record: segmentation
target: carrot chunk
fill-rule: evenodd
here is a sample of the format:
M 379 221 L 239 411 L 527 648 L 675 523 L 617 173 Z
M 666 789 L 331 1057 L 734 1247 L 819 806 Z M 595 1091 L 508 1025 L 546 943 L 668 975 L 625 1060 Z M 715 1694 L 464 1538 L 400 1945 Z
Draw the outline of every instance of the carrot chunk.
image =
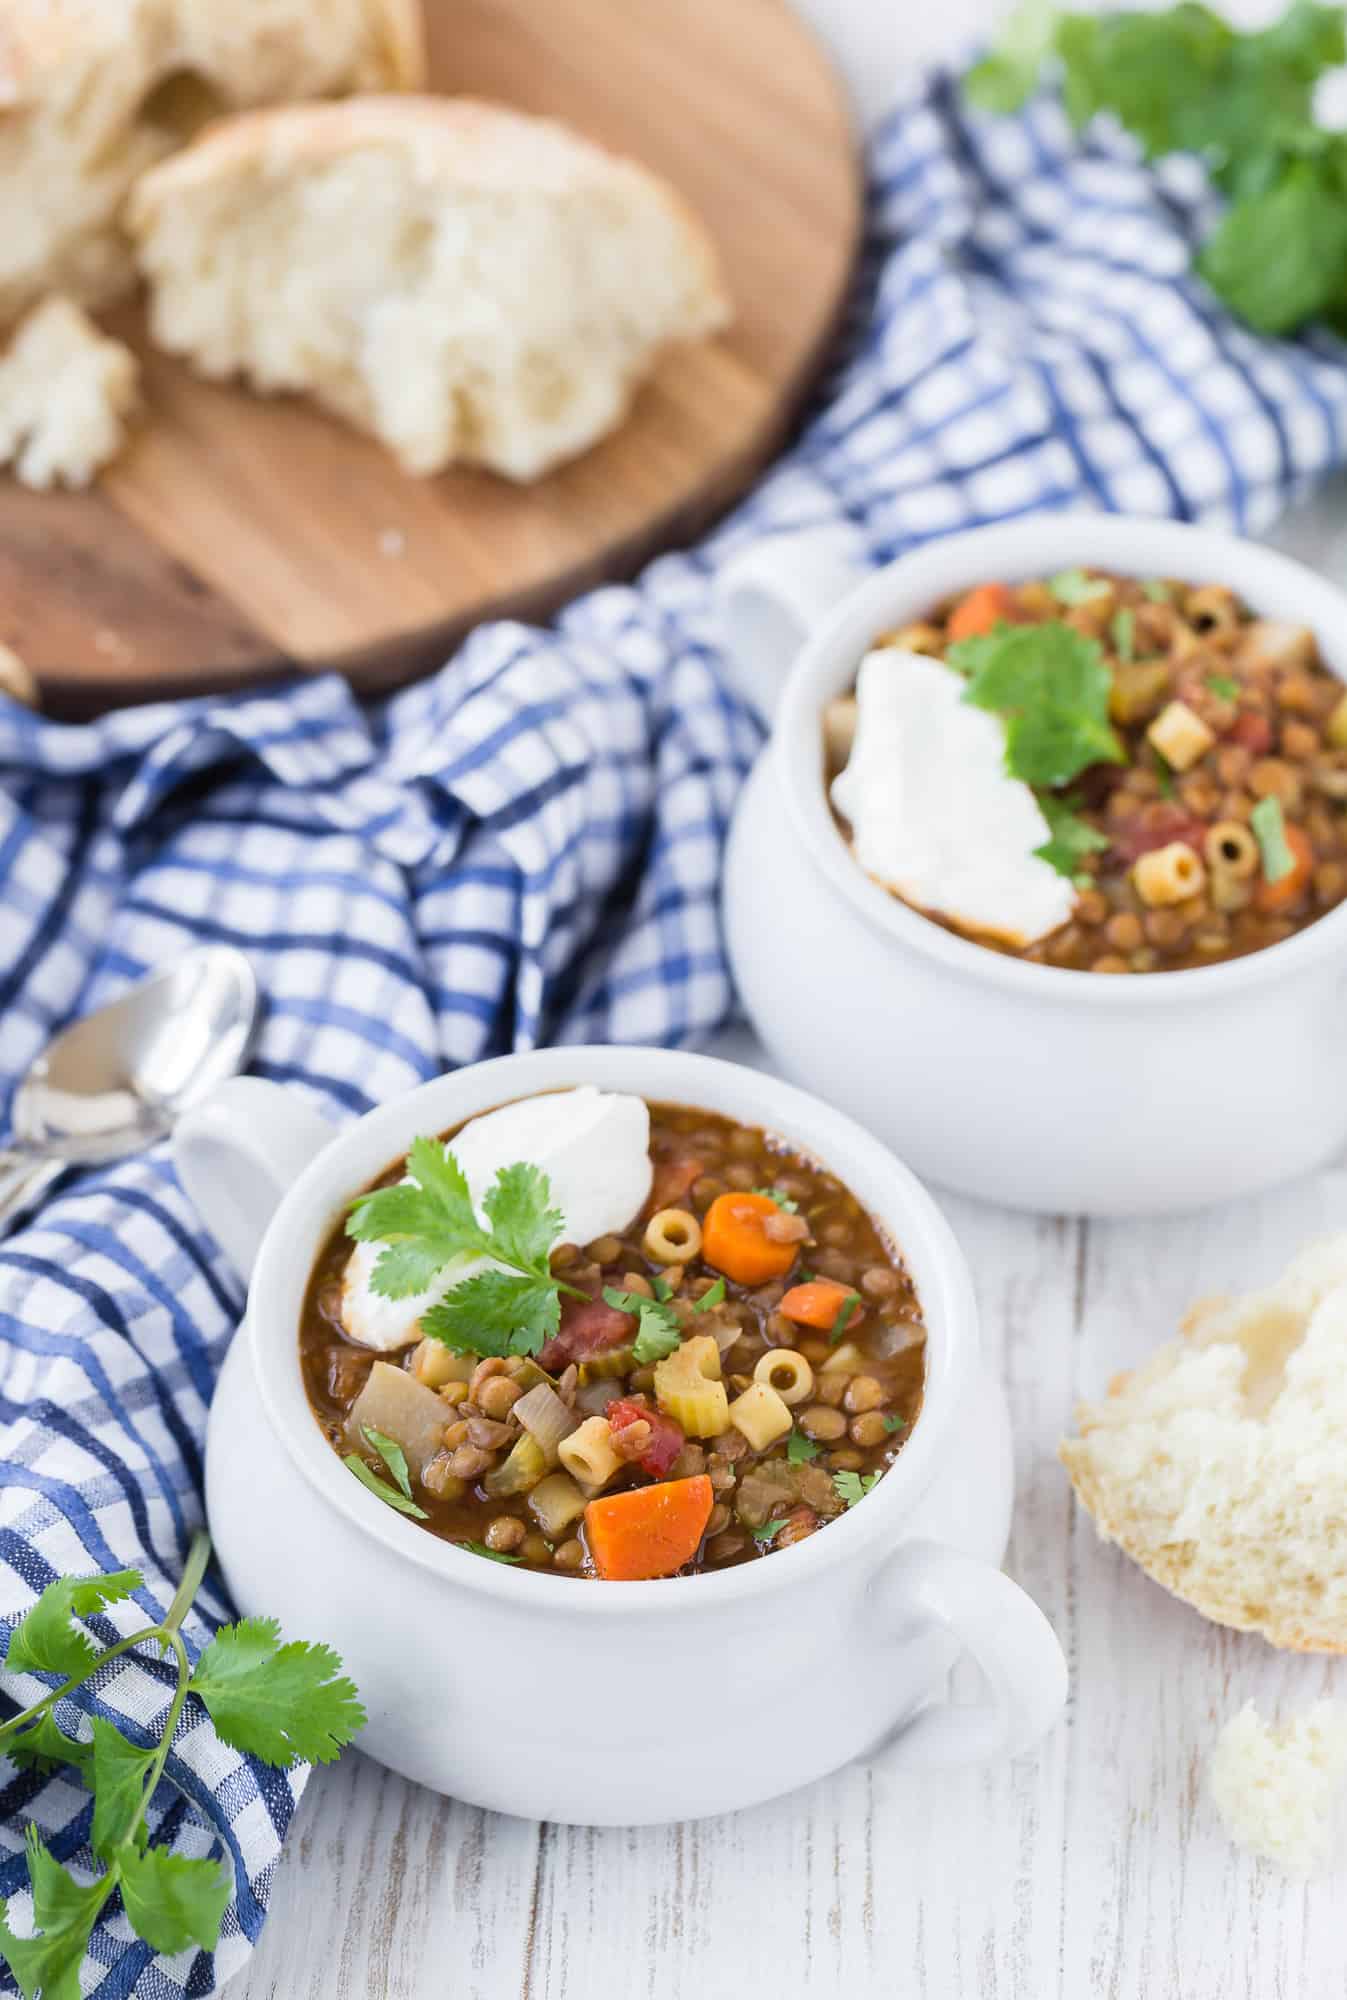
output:
M 946 623 L 948 635 L 951 642 L 991 633 L 1000 622 L 1020 622 L 1018 601 L 1014 592 L 1002 582 L 986 582 L 969 592 L 958 604 Z
M 1301 827 L 1293 824 L 1284 824 L 1284 837 L 1293 857 L 1294 864 L 1291 870 L 1276 880 L 1260 882 L 1254 894 L 1254 904 L 1258 911 L 1265 914 L 1276 913 L 1296 901 L 1307 885 L 1314 865 L 1315 855 L 1311 840 Z
M 801 1325 L 827 1332 L 832 1329 L 844 1304 L 857 1296 L 851 1288 L 831 1279 L 815 1279 L 790 1288 L 781 1300 L 778 1309 L 783 1315 Z
M 711 1514 L 714 1498 L 709 1476 L 702 1474 L 635 1489 L 592 1500 L 585 1508 L 584 1522 L 589 1549 L 600 1576 L 607 1580 L 641 1580 L 671 1575 L 694 1557 Z
M 703 1219 L 702 1255 L 705 1261 L 736 1283 L 755 1286 L 787 1274 L 795 1260 L 799 1244 L 775 1240 L 766 1230 L 768 1220 L 781 1214 L 780 1206 L 767 1195 L 733 1192 L 717 1196 Z

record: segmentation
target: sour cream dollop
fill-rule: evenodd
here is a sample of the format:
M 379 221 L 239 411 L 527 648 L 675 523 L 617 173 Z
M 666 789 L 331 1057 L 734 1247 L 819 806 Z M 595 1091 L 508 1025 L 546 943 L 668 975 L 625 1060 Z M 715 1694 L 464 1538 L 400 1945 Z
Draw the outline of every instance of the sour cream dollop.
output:
M 856 682 L 857 724 L 850 760 L 831 785 L 832 802 L 851 824 L 856 858 L 871 876 L 915 907 L 1020 947 L 1048 935 L 1071 917 L 1075 899 L 1072 884 L 1033 851 L 1049 840 L 1049 829 L 1031 789 L 1004 770 L 1005 734 L 999 718 L 964 701 L 964 678 L 937 660 L 898 648 L 879 648 L 865 655 Z
M 446 1148 L 459 1162 L 478 1210 L 500 1168 L 520 1162 L 532 1163 L 548 1175 L 553 1201 L 565 1220 L 553 1244 L 568 1241 L 584 1244 L 604 1234 L 626 1229 L 650 1193 L 653 1171 L 649 1153 L 650 1125 L 648 1108 L 640 1097 L 585 1087 L 523 1099 L 470 1121 Z M 419 1340 L 419 1318 L 452 1287 L 488 1265 L 484 1258 L 462 1266 L 418 1296 L 390 1301 L 372 1291 L 371 1277 L 383 1246 L 376 1243 L 357 1243 L 347 1263 L 342 1284 L 342 1324 L 351 1340 L 386 1352 Z

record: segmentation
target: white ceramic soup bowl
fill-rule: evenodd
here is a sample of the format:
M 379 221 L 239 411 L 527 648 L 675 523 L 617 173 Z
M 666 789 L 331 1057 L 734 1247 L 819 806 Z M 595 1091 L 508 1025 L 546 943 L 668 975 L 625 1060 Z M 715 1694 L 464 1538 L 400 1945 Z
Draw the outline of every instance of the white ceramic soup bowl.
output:
M 1005 1410 L 981 1363 L 975 1305 L 961 1252 L 938 1210 L 911 1173 L 846 1117 L 772 1078 L 707 1058 L 656 1049 L 570 1048 L 503 1058 L 445 1076 L 368 1115 L 339 1136 L 292 1092 L 249 1078 L 225 1086 L 181 1123 L 174 1144 L 181 1178 L 230 1257 L 252 1276 L 246 1320 L 227 1358 L 210 1415 L 206 1470 L 207 1516 L 229 1588 L 241 1612 L 279 1616 L 288 1634 L 328 1640 L 340 1651 L 369 1711 L 361 1747 L 404 1775 L 475 1804 L 520 1815 L 596 1825 L 653 1822 L 732 1810 L 799 1786 L 892 1739 L 891 1756 L 914 1765 L 978 1760 L 1026 1749 L 1053 1723 L 1065 1697 L 1064 1657 L 1042 1613 L 998 1568 L 1008 1532 L 1012 1474 Z M 840 1176 L 903 1251 L 930 1327 L 925 1405 L 896 1464 L 857 1507 L 807 1540 L 736 1570 L 640 1583 L 586 1582 L 494 1564 L 453 1546 L 390 1510 L 355 1480 L 325 1440 L 305 1398 L 297 1344 L 301 1308 L 315 1258 L 349 1200 L 406 1151 L 410 1142 L 525 1094 L 586 1083 L 707 1109 L 772 1130 Z M 980 1668 L 977 1699 L 951 1703 L 946 1682 L 963 1655 Z
M 797 536 L 756 545 L 728 571 L 721 601 L 739 687 L 772 724 L 771 736 L 740 802 L 725 863 L 724 918 L 736 982 L 752 1022 L 782 1071 L 863 1121 L 934 1182 L 1018 1208 L 1116 1216 L 1167 1213 L 1251 1193 L 1323 1164 L 1347 1142 L 1347 904 L 1284 941 L 1239 960 L 1191 970 L 1113 978 L 1026 963 L 966 940 L 930 921 L 873 882 L 854 860 L 828 808 L 821 740 L 822 711 L 848 687 L 875 634 L 925 615 L 939 598 L 989 578 L 1014 582 L 1081 565 L 1230 585 L 1261 615 L 1310 625 L 1333 672 L 1347 674 L 1347 597 L 1295 560 L 1230 536 L 1165 522 L 1101 515 L 1047 515 L 943 539 L 860 580 L 849 547 L 836 536 Z

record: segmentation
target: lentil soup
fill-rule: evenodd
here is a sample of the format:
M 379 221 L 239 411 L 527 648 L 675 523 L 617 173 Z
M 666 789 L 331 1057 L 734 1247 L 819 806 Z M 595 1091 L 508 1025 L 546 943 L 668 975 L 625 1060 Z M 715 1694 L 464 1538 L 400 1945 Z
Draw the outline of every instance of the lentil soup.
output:
M 916 655 L 954 667 L 968 682 L 958 700 L 994 714 L 1005 730 L 1004 773 L 1028 786 L 1042 816 L 1019 864 L 1047 861 L 1059 878 L 1050 920 L 1028 935 L 916 897 L 861 859 L 883 886 L 944 927 L 1033 963 L 1105 974 L 1137 974 L 1207 966 L 1263 949 L 1312 924 L 1347 898 L 1347 693 L 1326 666 L 1310 628 L 1261 618 L 1224 586 L 1079 569 L 1017 585 L 988 583 L 938 604 L 926 620 L 878 637 L 862 672 L 893 650 L 892 673 L 902 674 Z M 858 736 L 856 693 L 831 703 L 825 719 L 825 762 L 835 819 L 860 859 L 857 829 L 838 802 Z
M 759 1130 L 698 1109 L 649 1105 L 650 1194 L 627 1226 L 586 1243 L 558 1243 L 547 1265 L 562 1290 L 559 1325 L 534 1353 L 463 1353 L 430 1336 L 383 1355 L 351 1338 L 342 1320 L 353 1247 L 344 1224 L 332 1233 L 312 1273 L 299 1337 L 309 1405 L 329 1442 L 362 1481 L 429 1531 L 485 1557 L 569 1576 L 618 1578 L 695 1572 L 750 1562 L 814 1533 L 862 1500 L 902 1450 L 922 1402 L 925 1330 L 910 1274 L 856 1198 L 821 1166 Z M 409 1163 L 399 1160 L 376 1189 L 402 1183 Z

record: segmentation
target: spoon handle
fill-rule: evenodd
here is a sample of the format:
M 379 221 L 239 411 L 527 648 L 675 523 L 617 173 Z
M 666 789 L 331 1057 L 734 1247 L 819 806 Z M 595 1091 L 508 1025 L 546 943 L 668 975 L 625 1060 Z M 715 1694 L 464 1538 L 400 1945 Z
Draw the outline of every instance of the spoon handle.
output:
M 38 1197 L 64 1170 L 64 1162 L 39 1158 L 20 1151 L 0 1149 L 0 1231 L 6 1229 L 12 1219 Z

